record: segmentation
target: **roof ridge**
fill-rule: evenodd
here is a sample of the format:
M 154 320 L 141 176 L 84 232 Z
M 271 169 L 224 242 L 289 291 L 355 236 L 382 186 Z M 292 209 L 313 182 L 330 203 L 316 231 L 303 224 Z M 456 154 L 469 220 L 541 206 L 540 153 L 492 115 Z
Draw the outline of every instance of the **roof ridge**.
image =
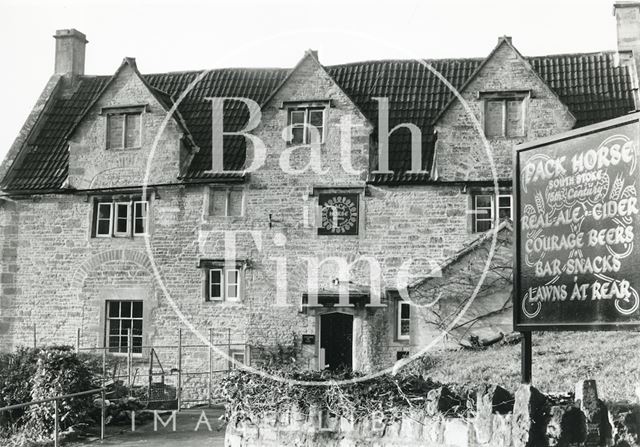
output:
M 560 53 L 544 55 L 524 56 L 527 59 L 547 58 L 554 57 L 580 56 L 586 56 L 604 54 L 609 55 L 613 55 L 618 52 L 615 50 L 603 50 L 599 51 L 587 52 L 564 53 Z
M 399 58 L 377 59 L 370 59 L 327 65 L 322 64 L 326 69 L 376 63 L 391 63 L 395 62 L 400 63 L 413 62 L 451 62 L 474 61 L 483 61 L 487 57 L 446 57 L 444 58 Z M 206 68 L 189 70 L 179 70 L 162 72 L 140 73 L 144 76 L 178 75 L 197 74 L 204 72 L 214 72 L 234 70 L 264 71 L 275 70 L 289 70 L 292 68 L 276 67 L 253 67 L 231 66 L 227 67 Z M 599 55 L 612 55 L 616 53 L 616 50 L 600 50 L 589 52 L 572 52 L 548 54 L 536 55 L 522 55 L 526 59 L 534 59 L 554 57 L 580 56 Z M 81 78 L 101 78 L 108 77 L 111 75 L 82 75 Z
M 460 58 L 417 58 L 395 59 L 371 59 L 367 60 L 350 62 L 338 64 L 328 65 L 323 65 L 327 68 L 343 67 L 348 66 L 365 64 L 374 63 L 385 63 L 394 62 L 403 63 L 415 61 L 415 62 L 419 62 L 423 61 L 428 62 L 443 62 L 448 61 L 452 62 L 463 61 L 481 61 L 485 59 L 482 57 L 462 57 Z
M 161 72 L 146 73 L 142 73 L 142 76 L 151 76 L 172 75 L 176 75 L 199 74 L 205 72 L 217 72 L 227 70 L 253 70 L 258 71 L 281 70 L 290 70 L 290 68 L 274 67 L 218 67 L 216 68 L 207 69 L 189 70 L 184 70 Z

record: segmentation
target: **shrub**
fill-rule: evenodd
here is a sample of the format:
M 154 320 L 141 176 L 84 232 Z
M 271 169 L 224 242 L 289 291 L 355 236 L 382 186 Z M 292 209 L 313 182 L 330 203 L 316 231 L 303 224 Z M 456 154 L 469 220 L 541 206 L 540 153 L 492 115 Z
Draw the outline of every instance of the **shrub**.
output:
M 60 346 L 41 350 L 38 354 L 35 373 L 30 381 L 31 389 L 31 400 L 40 400 L 62 395 L 71 394 L 89 390 L 97 387 L 92 372 L 87 363 L 82 361 L 72 348 L 67 346 Z M 88 395 L 58 401 L 59 428 L 63 431 L 68 428 L 91 419 L 93 396 Z M 29 406 L 27 426 L 29 430 L 37 436 L 50 436 L 54 427 L 54 412 L 53 403 Z
M 19 348 L 16 352 L 8 353 L 0 353 L 0 407 L 8 406 L 28 402 L 31 400 L 31 387 L 25 382 L 28 378 L 33 377 L 36 371 L 37 359 L 41 350 L 38 348 Z M 25 409 L 18 409 L 0 413 L 0 429 L 6 429 L 13 425 L 19 424 L 24 421 Z
M 274 345 L 267 346 L 263 345 L 256 345 L 254 348 L 258 361 L 262 366 L 267 368 L 280 367 L 284 365 L 295 367 L 300 351 L 298 347 L 297 338 L 294 334 L 290 343 L 286 344 L 278 343 Z
M 360 378 L 361 374 L 349 372 L 332 373 L 328 371 L 296 371 L 278 369 L 269 371 L 272 375 L 287 379 L 308 382 L 318 382 L 318 386 L 295 384 L 288 380 L 282 381 L 270 379 L 264 376 L 240 370 L 233 372 L 222 381 L 222 393 L 227 403 L 225 417 L 228 421 L 233 417 L 250 420 L 254 417 L 262 417 L 295 405 L 303 412 L 307 412 L 311 406 L 328 409 L 332 414 L 358 420 L 375 413 L 383 415 L 385 421 L 396 421 L 409 409 L 425 408 L 427 395 L 430 390 L 437 388 L 441 385 L 417 375 L 400 374 L 395 376 L 383 375 L 360 381 L 339 385 L 331 382 Z M 466 408 L 461 407 L 458 411 L 465 412 Z

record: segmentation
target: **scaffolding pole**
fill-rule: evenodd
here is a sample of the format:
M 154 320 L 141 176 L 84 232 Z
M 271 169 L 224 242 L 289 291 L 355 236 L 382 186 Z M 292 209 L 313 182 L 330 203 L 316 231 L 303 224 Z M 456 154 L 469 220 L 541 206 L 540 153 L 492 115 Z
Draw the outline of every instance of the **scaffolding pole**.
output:
M 132 382 L 131 378 L 132 372 L 132 333 L 131 329 L 127 329 L 127 380 L 129 392 L 129 395 L 131 395 L 131 390 Z
M 178 354 L 177 358 L 178 362 L 178 376 L 177 397 L 177 401 L 178 411 L 180 411 L 182 407 L 181 405 L 182 403 L 182 330 L 180 327 L 178 334 Z
M 212 399 L 211 396 L 212 392 L 213 370 L 213 354 L 212 350 L 213 342 L 212 328 L 209 328 L 209 342 L 208 353 L 209 369 L 208 382 L 207 397 L 208 407 L 211 407 L 212 403 Z
M 106 348 L 102 348 L 102 365 L 101 388 L 101 432 L 100 439 L 103 440 L 105 433 L 105 419 L 106 415 L 105 408 L 105 401 L 106 397 L 105 388 L 106 364 Z

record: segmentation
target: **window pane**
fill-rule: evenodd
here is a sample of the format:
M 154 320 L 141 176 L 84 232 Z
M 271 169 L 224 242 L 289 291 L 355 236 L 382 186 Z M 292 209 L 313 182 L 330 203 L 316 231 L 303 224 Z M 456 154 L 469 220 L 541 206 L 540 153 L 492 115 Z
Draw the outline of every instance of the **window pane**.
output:
M 410 318 L 410 305 L 406 303 L 401 303 L 401 318 Z
M 295 124 L 303 124 L 304 122 L 304 117 L 305 113 L 303 109 L 299 111 L 291 111 L 290 114 L 290 124 L 294 125 Z
M 142 311 L 143 307 L 143 303 L 141 302 L 134 302 L 133 305 L 133 317 L 136 318 L 142 318 L 143 314 Z
M 217 269 L 215 270 L 210 270 L 209 272 L 210 284 L 210 288 L 209 292 L 210 294 L 210 298 L 222 298 L 222 270 Z
M 239 271 L 235 269 L 229 269 L 226 273 L 227 298 L 231 299 L 235 299 L 239 298 Z
M 522 110 L 523 100 L 512 100 L 507 102 L 507 113 L 506 128 L 507 136 L 522 136 L 524 132 L 523 131 L 523 123 L 522 121 L 523 117 Z
M 122 148 L 123 141 L 124 121 L 124 115 L 108 115 L 108 129 L 107 148 Z
M 210 276 L 212 284 L 220 284 L 221 282 L 221 270 L 211 270 L 210 272 Z
M 236 270 L 228 270 L 227 273 L 227 282 L 230 283 L 237 284 L 238 282 L 239 272 Z
M 112 208 L 111 203 L 98 203 L 97 221 L 96 230 L 96 235 L 111 235 L 111 220 Z
M 125 143 L 125 147 L 129 148 L 134 147 L 140 147 L 140 130 L 141 114 L 130 114 L 126 116 L 126 128 Z
M 110 222 L 108 221 L 102 220 L 98 222 L 97 234 L 102 235 L 108 235 L 110 232 Z
M 137 218 L 145 218 L 147 214 L 147 202 L 136 202 L 135 205 L 135 214 Z
M 310 126 L 307 130 L 309 143 L 321 143 L 323 140 L 323 127 Z
M 476 232 L 484 232 L 490 230 L 492 227 L 492 221 L 476 221 Z
M 229 216 L 242 216 L 242 209 L 243 191 L 235 191 L 233 190 L 229 192 Z
M 135 205 L 135 217 L 138 219 L 145 219 L 147 218 L 148 208 L 148 202 L 136 202 Z
M 147 220 L 148 206 L 148 202 L 136 202 L 134 206 L 134 234 L 145 234 L 147 230 Z
M 117 214 L 119 218 L 123 218 L 127 219 L 128 215 L 129 204 L 125 203 L 118 203 L 117 206 Z
M 296 144 L 302 144 L 304 139 L 304 128 L 302 127 L 294 127 L 292 130 L 292 138 L 291 143 Z
M 120 327 L 120 320 L 111 320 L 109 323 L 109 334 L 112 335 L 120 335 L 121 332 Z
M 125 317 L 126 318 L 131 317 L 131 303 L 129 302 L 122 302 L 121 305 L 121 317 Z
M 310 127 L 308 130 L 309 136 L 309 142 L 314 143 L 323 142 L 323 117 L 324 115 L 323 110 L 309 110 L 309 124 L 314 127 Z
M 143 329 L 142 310 L 143 303 L 138 301 L 112 301 L 107 303 L 109 316 L 106 323 L 108 328 L 108 336 L 107 341 L 111 352 L 127 353 L 128 347 L 129 337 L 134 346 L 133 353 L 141 353 Z
M 477 195 L 475 201 L 476 199 L 476 208 L 491 208 L 492 204 L 492 196 L 490 195 Z
M 481 232 L 486 231 L 492 228 L 494 214 L 493 203 L 494 196 L 487 194 L 475 196 L 474 223 L 474 232 Z
M 112 352 L 118 352 L 118 348 L 120 343 L 120 337 L 118 336 L 110 336 L 108 340 L 109 351 Z
M 118 233 L 128 233 L 129 208 L 129 204 L 120 204 L 120 203 L 116 205 L 116 217 L 117 215 L 116 223 L 116 227 L 115 231 Z
M 227 190 L 218 190 L 210 189 L 210 199 L 209 214 L 216 216 L 226 216 L 226 200 Z
M 512 218 L 512 211 L 511 196 L 499 196 L 499 215 L 500 219 L 507 218 Z
M 323 127 L 323 121 L 324 111 L 322 110 L 310 110 L 309 113 L 309 124 L 316 127 Z
M 485 108 L 485 136 L 490 137 L 503 136 L 503 101 L 487 101 Z
M 98 217 L 101 219 L 110 219 L 111 215 L 111 204 L 109 203 L 99 203 L 98 206 Z
M 402 320 L 401 322 L 400 335 L 410 335 L 410 321 L 408 320 Z

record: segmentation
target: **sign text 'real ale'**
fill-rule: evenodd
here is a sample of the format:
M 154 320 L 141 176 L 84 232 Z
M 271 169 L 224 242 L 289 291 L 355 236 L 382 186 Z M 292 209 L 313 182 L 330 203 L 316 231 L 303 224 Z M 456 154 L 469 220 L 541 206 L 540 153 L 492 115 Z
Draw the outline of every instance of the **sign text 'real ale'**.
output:
M 572 329 L 634 326 L 639 324 L 640 250 L 634 243 L 640 229 L 638 195 L 640 185 L 638 144 L 639 118 L 638 114 L 585 128 L 552 138 L 518 146 L 515 157 L 516 178 L 514 186 L 516 191 L 516 298 L 515 321 L 517 329 Z

